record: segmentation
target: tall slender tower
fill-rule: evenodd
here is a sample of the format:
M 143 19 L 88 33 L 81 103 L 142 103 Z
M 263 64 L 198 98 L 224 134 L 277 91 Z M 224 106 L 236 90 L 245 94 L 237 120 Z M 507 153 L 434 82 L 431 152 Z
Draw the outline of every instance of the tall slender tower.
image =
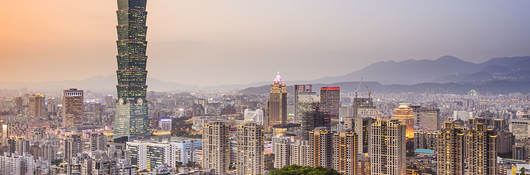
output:
M 442 128 L 438 133 L 437 156 L 437 175 L 463 175 L 465 171 L 464 170 L 464 153 L 465 141 L 464 137 L 465 133 L 465 128 L 457 127 L 454 122 L 448 122 L 444 124 L 443 130 Z
M 237 154 L 237 175 L 260 174 L 264 174 L 264 133 L 263 126 L 255 123 L 247 123 L 237 129 Z
M 377 119 L 370 127 L 369 151 L 371 167 L 371 174 L 378 175 L 402 175 L 406 174 L 406 151 L 405 147 L 406 143 L 405 136 L 405 132 L 406 126 L 402 124 L 397 120 L 387 120 Z
M 144 136 L 148 133 L 148 112 L 146 100 L 146 93 L 147 89 L 146 80 L 147 75 L 146 64 L 147 59 L 146 52 L 147 43 L 146 38 L 146 34 L 147 30 L 146 21 L 147 14 L 146 9 L 146 0 L 118 0 L 118 8 L 117 12 L 118 22 L 117 31 L 118 35 L 117 46 L 118 51 L 117 60 L 118 65 L 117 76 L 118 83 L 117 87 L 118 101 L 116 105 L 116 113 L 114 123 L 114 138 L 127 137 L 131 139 Z
M 230 161 L 230 147 L 229 130 L 230 126 L 224 122 L 218 121 L 213 121 L 203 126 L 202 145 L 202 167 L 205 169 L 214 170 L 216 174 L 226 174 L 229 169 Z
M 480 123 L 476 123 L 473 128 L 468 131 L 465 137 L 466 142 L 465 147 L 465 152 L 468 164 L 468 170 L 470 174 L 479 175 L 492 175 L 496 174 L 497 168 L 497 161 L 496 141 L 497 133 L 492 129 L 488 129 L 487 125 Z
M 270 96 L 268 102 L 267 109 L 266 130 L 271 131 L 272 126 L 285 123 L 287 119 L 287 91 L 286 86 L 282 78 L 278 73 L 275 78 L 270 91 Z
M 357 152 L 358 147 L 357 136 L 354 132 L 350 131 L 346 131 L 342 132 L 334 133 L 332 139 L 333 143 L 332 148 L 333 146 L 333 169 L 337 170 L 340 173 L 346 175 L 356 175 L 357 163 L 358 163 L 357 156 L 358 150 Z

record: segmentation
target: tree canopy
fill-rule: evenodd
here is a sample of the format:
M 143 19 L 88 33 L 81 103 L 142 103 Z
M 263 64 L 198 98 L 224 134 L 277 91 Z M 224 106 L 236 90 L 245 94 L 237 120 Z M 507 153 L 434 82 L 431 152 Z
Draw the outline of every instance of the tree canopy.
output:
M 270 175 L 341 175 L 337 171 L 329 168 L 317 167 L 300 166 L 296 165 L 290 165 L 284 167 L 280 169 L 275 169 L 269 172 Z

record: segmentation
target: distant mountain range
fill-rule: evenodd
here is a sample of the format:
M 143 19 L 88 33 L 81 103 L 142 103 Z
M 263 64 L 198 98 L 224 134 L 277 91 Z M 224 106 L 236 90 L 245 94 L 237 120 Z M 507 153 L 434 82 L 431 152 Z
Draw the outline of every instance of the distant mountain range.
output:
M 289 85 L 305 83 L 312 83 L 314 87 L 327 86 L 341 86 L 344 91 L 353 91 L 361 79 L 373 90 L 377 92 L 412 92 L 465 93 L 471 89 L 486 93 L 504 93 L 517 92 L 528 93 L 530 89 L 530 56 L 494 58 L 482 63 L 476 63 L 468 62 L 452 56 L 445 56 L 434 60 L 422 60 L 390 61 L 378 62 L 362 69 L 342 76 L 320 78 L 315 80 L 293 81 L 288 81 Z M 96 91 L 115 92 L 116 78 L 114 74 L 107 76 L 101 76 L 75 81 L 33 82 L 0 82 L 0 88 L 14 89 L 23 88 L 55 91 L 73 87 Z M 185 91 L 208 90 L 230 90 L 241 88 L 243 93 L 267 93 L 270 87 L 269 82 L 244 83 L 203 87 L 164 81 L 149 77 L 147 82 L 150 91 Z
M 482 63 L 473 63 L 464 61 L 456 57 L 450 56 L 446 56 L 433 60 L 408 60 L 399 62 L 389 61 L 379 62 L 368 66 L 362 69 L 342 76 L 321 78 L 311 82 L 322 82 L 326 83 L 345 82 L 364 80 L 379 82 L 385 84 L 394 84 L 409 85 L 428 82 L 443 83 L 447 83 L 451 82 L 458 83 L 484 83 L 490 81 L 502 80 L 519 81 L 530 81 L 530 56 L 520 57 L 516 57 L 494 58 Z
M 344 92 L 351 92 L 359 86 L 359 80 L 365 80 L 364 84 L 374 91 L 383 93 L 396 92 L 440 93 L 447 93 L 464 94 L 473 89 L 486 94 L 504 94 L 517 92 L 526 93 L 530 93 L 530 56 L 520 57 L 516 57 L 494 58 L 482 63 L 473 63 L 464 61 L 456 57 L 450 56 L 444 56 L 434 60 L 408 60 L 399 62 L 391 61 L 379 62 L 368 66 L 360 70 L 341 76 L 322 78 L 310 81 L 292 82 L 295 83 L 312 83 L 313 87 L 336 86 L 340 86 Z M 271 85 L 263 85 L 265 86 L 252 87 L 239 91 L 245 93 L 260 94 L 267 93 Z M 287 87 L 291 91 L 292 87 Z

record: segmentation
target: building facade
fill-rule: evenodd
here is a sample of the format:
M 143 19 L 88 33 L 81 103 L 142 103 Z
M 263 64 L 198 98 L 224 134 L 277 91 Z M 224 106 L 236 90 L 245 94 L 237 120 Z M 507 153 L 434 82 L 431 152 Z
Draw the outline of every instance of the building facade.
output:
M 286 123 L 287 117 L 287 89 L 285 84 L 281 76 L 277 74 L 273 82 L 272 86 L 270 90 L 270 94 L 269 99 L 267 105 L 267 115 L 265 128 L 269 133 L 272 129 L 272 126 L 280 124 Z
M 146 5 L 146 0 L 118 0 L 118 7 L 117 14 L 118 20 L 117 31 L 118 35 L 117 46 L 118 53 L 117 58 L 118 67 L 117 74 L 118 85 L 117 86 L 118 101 L 116 105 L 116 112 L 114 122 L 114 138 L 127 137 L 133 140 L 138 137 L 143 137 L 149 133 L 148 106 L 147 108 L 146 95 L 147 87 L 146 83 L 147 75 L 146 65 L 147 61 L 146 50 L 147 46 L 146 35 L 147 29 L 146 22 L 147 18 Z
M 405 137 L 406 131 L 406 126 L 402 124 L 397 120 L 388 120 L 378 119 L 370 126 L 369 152 L 371 167 L 371 174 L 376 175 L 404 175 L 406 172 L 406 142 Z
M 83 106 L 84 94 L 82 90 L 74 89 L 63 90 L 62 105 L 62 109 L 63 127 L 66 128 L 80 126 L 83 124 Z
M 255 123 L 248 123 L 243 125 L 238 128 L 236 136 L 237 144 L 237 151 L 236 155 L 237 159 L 237 175 L 260 174 L 264 174 L 264 131 L 263 126 L 259 125 Z
M 228 172 L 230 163 L 230 151 L 229 126 L 227 123 L 220 121 L 214 121 L 207 124 L 203 127 L 202 144 L 202 168 L 207 169 L 213 170 L 217 174 L 225 174 Z

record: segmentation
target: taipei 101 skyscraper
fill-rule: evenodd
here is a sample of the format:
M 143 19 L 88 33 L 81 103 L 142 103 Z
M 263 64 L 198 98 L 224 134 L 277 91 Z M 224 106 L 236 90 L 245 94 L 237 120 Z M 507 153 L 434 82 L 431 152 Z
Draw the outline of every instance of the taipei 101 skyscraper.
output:
M 149 134 L 148 107 L 146 101 L 146 94 L 147 88 L 146 81 L 147 75 L 146 64 L 147 60 L 146 51 L 147 46 L 146 35 L 147 30 L 146 21 L 147 14 L 146 9 L 146 0 L 117 0 L 118 4 L 117 16 L 118 20 L 117 31 L 118 36 L 117 45 L 118 52 L 117 59 L 118 70 L 117 71 L 117 79 L 118 83 L 117 87 L 118 101 L 116 105 L 116 112 L 114 122 L 114 139 L 119 138 L 126 137 L 130 140 L 141 138 Z

